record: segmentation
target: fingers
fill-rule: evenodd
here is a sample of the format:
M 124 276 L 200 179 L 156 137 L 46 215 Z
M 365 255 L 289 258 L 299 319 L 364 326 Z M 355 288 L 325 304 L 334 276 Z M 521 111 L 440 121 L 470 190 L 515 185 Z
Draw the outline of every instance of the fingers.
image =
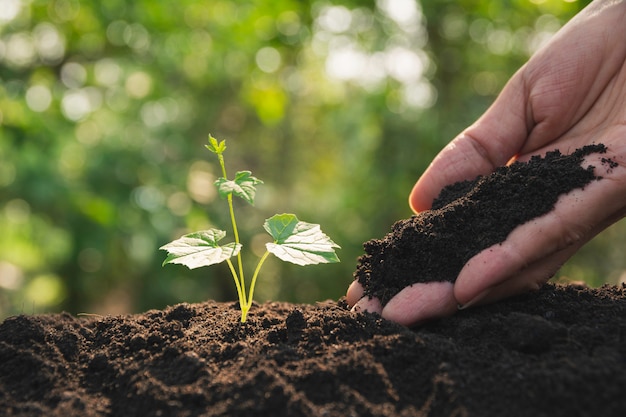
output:
M 470 128 L 452 141 L 439 153 L 414 186 L 409 196 L 409 205 L 414 212 L 419 212 L 430 209 L 433 201 L 445 186 L 461 181 L 474 179 L 476 176 L 489 174 L 498 166 L 504 165 L 519 149 L 513 142 L 505 141 L 485 141 L 489 137 L 477 132 L 479 134 L 474 136 L 474 130 Z M 509 149 L 502 147 L 503 144 L 512 145 Z
M 592 165 L 596 167 L 596 174 L 604 176 L 601 180 L 590 183 L 583 189 L 577 189 L 560 197 L 552 211 L 517 228 L 500 244 L 488 248 L 472 258 L 460 272 L 455 284 L 444 282 L 434 282 L 412 285 L 402 290 L 383 307 L 378 300 L 363 296 L 363 287 L 356 281 L 348 291 L 349 303 L 359 309 L 379 313 L 385 318 L 409 326 L 453 314 L 458 303 L 465 308 L 473 305 L 487 303 L 539 288 L 584 244 L 599 232 L 626 215 L 626 201 L 623 197 L 626 192 L 626 145 L 613 141 L 612 137 L 623 137 L 621 130 L 619 135 L 614 131 L 605 131 L 604 136 L 609 144 L 609 153 L 600 155 L 594 154 L 586 157 L 583 166 Z M 613 163 L 607 163 L 608 157 Z
M 364 295 L 364 291 L 363 287 L 359 282 L 359 281 L 355 279 L 348 288 L 346 295 L 346 301 L 350 307 L 354 306 Z
M 626 167 L 622 165 L 625 160 L 626 150 L 616 146 L 615 151 L 607 155 L 589 155 L 583 164 L 596 166 L 597 174 L 605 176 L 602 180 L 593 182 L 582 189 L 577 189 L 561 197 L 551 212 L 516 228 L 505 241 L 484 250 L 470 260 L 461 271 L 454 285 L 447 282 L 435 282 L 415 284 L 404 289 L 382 307 L 379 300 L 363 297 L 363 287 L 356 281 L 348 291 L 348 298 L 351 305 L 356 304 L 358 309 L 379 313 L 385 318 L 409 326 L 454 314 L 458 302 L 465 308 L 473 305 L 489 303 L 511 296 L 539 288 L 587 241 L 626 214 L 626 202 L 623 198 L 626 188 Z M 603 171 L 602 159 L 607 157 L 621 164 Z
M 434 319 L 452 315 L 457 309 L 457 302 L 454 298 L 453 284 L 449 282 L 441 282 L 419 283 L 405 288 L 397 294 L 383 307 L 378 299 L 365 296 L 362 285 L 355 279 L 348 289 L 345 299 L 354 311 L 365 311 L 379 314 L 384 318 L 406 326 L 413 326 Z
M 346 294 L 346 300 L 348 305 L 352 307 L 352 311 L 366 312 L 376 313 L 380 314 L 382 311 L 382 305 L 378 299 L 365 296 L 363 286 L 356 280 L 354 280 L 349 287 Z
M 465 306 L 493 301 L 541 287 L 584 243 L 624 215 L 623 183 L 614 178 L 607 178 L 589 185 L 583 190 L 576 190 L 560 198 L 553 211 L 515 229 L 503 243 L 490 247 L 472 258 L 461 271 L 455 284 L 454 295 L 460 304 Z
M 431 320 L 449 316 L 453 314 L 457 311 L 457 302 L 454 296 L 453 284 L 449 282 L 445 281 L 442 282 L 417 283 L 405 288 L 393 297 L 384 307 L 381 314 L 384 318 L 409 327 L 417 325 Z
M 366 312 L 382 314 L 383 307 L 379 299 L 375 298 L 370 298 L 368 295 L 362 298 L 353 306 L 352 311 L 361 312 Z
M 505 87 L 493 104 L 481 118 L 452 141 L 440 152 L 414 186 L 409 197 L 410 207 L 416 212 L 429 209 L 433 201 L 444 187 L 455 182 L 474 179 L 477 175 L 487 175 L 497 167 L 506 164 L 522 147 L 528 135 L 532 120 L 527 108 L 528 93 L 522 79 L 522 71 L 518 72 Z
M 473 292 L 475 295 L 460 296 L 459 305 L 459 309 L 464 309 L 478 305 L 489 304 L 516 295 L 537 290 L 545 284 L 558 270 L 576 251 L 580 245 L 576 245 L 565 249 L 530 265 L 525 268 L 516 275 L 504 278 L 500 283 L 486 288 L 480 288 Z M 462 284 L 456 287 L 456 289 L 460 295 Z

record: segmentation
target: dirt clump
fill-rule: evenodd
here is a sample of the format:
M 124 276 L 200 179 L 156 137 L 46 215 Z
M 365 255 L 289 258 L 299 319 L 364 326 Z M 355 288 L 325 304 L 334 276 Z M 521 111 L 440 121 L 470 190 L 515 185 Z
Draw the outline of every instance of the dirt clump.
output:
M 606 147 L 601 144 L 585 146 L 569 155 L 564 155 L 558 150 L 548 152 L 544 157 L 534 156 L 527 162 L 515 162 L 511 165 L 497 168 L 492 174 L 445 187 L 430 209 L 394 224 L 391 231 L 382 239 L 372 239 L 364 244 L 365 254 L 359 258 L 357 268 L 354 275 L 364 287 L 366 295 L 379 298 L 384 305 L 403 288 L 418 282 L 445 281 L 454 282 L 462 268 L 472 257 L 490 246 L 503 242 L 516 227 L 551 211 L 560 196 L 602 178 L 596 174 L 594 166 L 581 167 L 584 157 L 593 153 L 606 153 Z M 611 163 L 610 159 L 604 158 L 605 163 Z M 615 168 L 610 164 L 609 169 Z

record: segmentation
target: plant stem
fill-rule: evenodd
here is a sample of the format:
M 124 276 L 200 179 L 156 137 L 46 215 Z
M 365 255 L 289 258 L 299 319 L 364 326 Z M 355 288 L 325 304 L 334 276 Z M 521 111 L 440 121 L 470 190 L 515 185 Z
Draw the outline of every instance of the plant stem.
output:
M 267 258 L 269 256 L 270 252 L 266 250 L 266 251 L 259 261 L 253 275 L 249 290 L 247 305 L 247 306 L 248 311 L 252 304 L 255 285 L 260 270 L 263 264 Z
M 245 322 L 246 314 L 244 313 L 244 309 L 247 305 L 247 301 L 245 292 L 245 288 L 242 288 L 240 283 L 235 269 L 230 259 L 226 259 L 227 263 L 231 272 L 233 279 L 234 279 L 238 295 L 239 303 L 242 314 L 241 323 Z
M 248 311 L 249 311 L 252 305 L 253 299 L 254 290 L 257 278 L 260 270 L 263 264 L 268 257 L 270 253 L 269 251 L 266 251 L 259 261 L 253 275 L 250 286 L 249 291 L 248 298 L 245 306 L 241 306 L 242 314 L 241 322 L 244 323 L 246 320 Z
M 233 201 L 232 194 L 229 194 L 227 198 L 229 207 L 230 214 L 233 230 L 236 245 L 238 245 L 240 242 L 237 225 L 236 223 L 233 205 Z M 243 266 L 242 262 L 241 251 L 237 255 L 237 260 L 241 285 L 245 297 L 246 290 L 245 292 L 245 282 Z
M 229 265 L 231 268 L 231 272 L 237 283 L 238 292 L 241 292 L 240 297 L 240 306 L 242 310 L 242 322 L 245 322 L 247 311 L 244 311 L 245 306 L 247 306 L 247 302 L 245 282 L 241 253 L 237 253 L 237 260 L 239 272 L 239 282 L 237 282 L 237 275 L 235 272 L 231 262 L 229 260 Z M 228 194 L 227 200 L 229 208 L 229 212 L 233 229 L 234 238 L 237 245 L 240 243 L 239 235 L 236 221 L 234 211 L 232 194 Z M 224 179 L 227 179 L 227 176 L 223 154 L 218 152 L 218 157 Z

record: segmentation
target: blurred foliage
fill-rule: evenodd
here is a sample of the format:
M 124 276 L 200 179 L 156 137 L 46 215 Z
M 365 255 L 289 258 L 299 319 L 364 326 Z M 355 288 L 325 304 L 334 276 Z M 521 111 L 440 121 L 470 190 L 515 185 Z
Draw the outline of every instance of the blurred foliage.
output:
M 0 0 L 0 315 L 49 311 L 104 313 L 136 312 L 184 301 L 235 299 L 227 269 L 189 271 L 180 266 L 160 267 L 165 254 L 156 248 L 188 231 L 229 225 L 228 214 L 216 200 L 213 184 L 219 169 L 203 146 L 209 133 L 228 141 L 231 171 L 249 169 L 266 183 L 258 189 L 256 208 L 239 207 L 243 242 L 256 253 L 265 241 L 262 220 L 275 212 L 293 212 L 306 221 L 317 223 L 341 246 L 342 264 L 304 269 L 269 261 L 257 289 L 257 300 L 278 299 L 301 302 L 340 297 L 349 283 L 364 241 L 387 233 L 392 223 L 411 214 L 406 201 L 411 186 L 440 148 L 484 111 L 507 80 L 544 41 L 586 4 L 578 1 L 548 0 L 497 2 L 482 0 L 436 0 L 420 3 L 410 0 L 346 1 L 300 0 L 179 0 L 175 5 L 150 1 Z M 620 251 L 626 245 L 623 223 L 603 234 L 563 269 L 562 275 L 597 283 L 617 279 L 626 267 Z

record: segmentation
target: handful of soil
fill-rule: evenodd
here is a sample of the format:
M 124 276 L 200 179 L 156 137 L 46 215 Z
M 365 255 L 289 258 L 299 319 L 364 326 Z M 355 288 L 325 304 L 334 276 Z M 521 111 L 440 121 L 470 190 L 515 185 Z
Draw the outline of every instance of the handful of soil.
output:
M 536 156 L 526 163 L 516 162 L 508 166 L 498 168 L 489 176 L 479 176 L 474 180 L 455 183 L 444 188 L 429 210 L 397 222 L 392 227 L 392 231 L 381 240 L 374 239 L 364 243 L 365 254 L 359 258 L 354 276 L 363 286 L 367 296 L 379 298 L 383 306 L 403 288 L 418 282 L 445 281 L 454 282 L 463 266 L 474 256 L 486 248 L 505 241 L 507 237 L 516 227 L 551 211 L 560 196 L 602 178 L 595 175 L 594 166 L 581 167 L 584 156 L 594 153 L 604 154 L 607 149 L 603 144 L 594 144 L 578 149 L 570 155 L 564 155 L 558 150 L 547 153 L 544 158 Z M 602 159 L 613 166 L 613 160 Z

